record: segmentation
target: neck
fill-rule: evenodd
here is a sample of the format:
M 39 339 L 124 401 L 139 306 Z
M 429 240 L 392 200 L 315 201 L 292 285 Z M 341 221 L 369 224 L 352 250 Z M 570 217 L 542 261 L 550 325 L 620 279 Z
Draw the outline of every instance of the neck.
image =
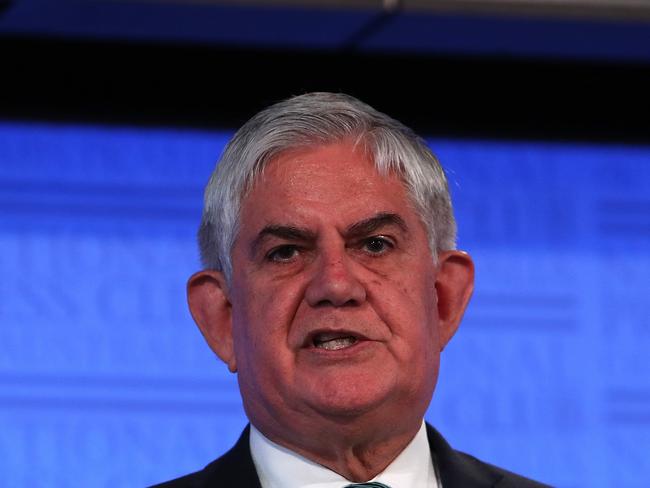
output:
M 365 429 L 358 421 L 352 422 L 341 421 L 314 430 L 313 423 L 308 430 L 293 427 L 292 432 L 300 433 L 295 436 L 287 435 L 287 430 L 278 431 L 265 425 L 261 430 L 256 423 L 256 428 L 272 441 L 301 455 L 306 458 L 327 468 L 354 482 L 362 482 L 370 480 L 383 471 L 406 447 L 413 440 L 421 425 L 422 419 L 417 419 L 411 424 L 398 426 L 386 424 L 379 430 L 376 423 L 372 429 Z

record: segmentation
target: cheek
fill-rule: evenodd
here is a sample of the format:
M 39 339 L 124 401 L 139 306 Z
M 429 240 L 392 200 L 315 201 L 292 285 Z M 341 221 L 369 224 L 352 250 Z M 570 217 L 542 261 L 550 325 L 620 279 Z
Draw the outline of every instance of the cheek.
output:
M 400 338 L 404 348 L 412 352 L 417 349 L 420 354 L 425 354 L 428 358 L 437 345 L 438 339 L 438 320 L 436 302 L 435 280 L 426 275 L 412 276 L 407 280 L 390 284 L 383 284 L 379 289 L 376 302 L 379 314 L 383 316 L 384 321 L 390 325 L 392 334 Z
M 252 356 L 253 361 L 261 355 L 271 355 L 279 353 L 287 344 L 287 339 L 300 299 L 300 293 L 290 286 L 274 286 L 270 283 L 254 284 L 257 286 L 238 286 L 238 293 L 233 296 L 233 334 L 235 338 L 235 348 L 238 353 Z M 273 345 L 273 348 L 266 346 Z

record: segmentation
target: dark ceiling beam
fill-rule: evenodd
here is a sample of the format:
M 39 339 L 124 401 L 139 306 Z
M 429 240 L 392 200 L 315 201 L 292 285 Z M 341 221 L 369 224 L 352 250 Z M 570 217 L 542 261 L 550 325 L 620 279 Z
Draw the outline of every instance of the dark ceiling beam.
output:
M 263 106 L 291 95 L 316 90 L 349 92 L 427 134 L 487 138 L 650 142 L 650 101 L 647 88 L 650 84 L 650 67 L 643 64 L 531 61 L 492 57 L 429 56 L 294 50 L 242 49 L 163 44 L 96 42 L 44 39 L 5 38 L 0 98 L 0 118 L 203 127 L 236 127 Z
M 0 17 L 0 36 L 50 37 L 75 39 L 183 44 L 208 44 L 222 47 L 325 50 L 336 51 L 354 50 L 381 53 L 415 53 L 433 55 L 513 56 L 523 59 L 530 58 L 603 61 L 612 60 L 650 62 L 650 23 L 644 13 L 650 9 L 650 1 L 620 0 L 620 12 L 630 14 L 626 20 L 605 17 L 579 18 L 561 14 L 571 10 L 571 5 L 585 4 L 584 11 L 596 11 L 597 0 L 540 1 L 536 0 L 441 0 L 419 3 L 415 0 L 351 1 L 349 8 L 338 8 L 339 2 L 279 2 L 275 3 L 221 2 L 206 0 L 15 0 Z M 558 16 L 530 15 L 521 12 L 528 9 L 555 12 Z
M 342 10 L 391 10 L 398 9 L 405 12 L 436 13 L 456 13 L 478 15 L 532 16 L 559 19 L 571 19 L 630 20 L 634 21 L 650 20 L 650 3 L 646 0 L 311 0 L 307 3 L 303 0 L 130 0 L 131 2 L 149 3 L 235 6 L 274 7 L 278 8 L 291 7 Z M 90 0 L 100 3 L 108 0 Z

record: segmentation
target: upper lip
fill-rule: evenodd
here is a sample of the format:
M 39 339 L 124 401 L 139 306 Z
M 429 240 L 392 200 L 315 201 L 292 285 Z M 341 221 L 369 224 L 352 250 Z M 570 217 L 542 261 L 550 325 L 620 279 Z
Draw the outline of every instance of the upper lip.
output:
M 326 328 L 322 329 L 317 329 L 310 332 L 306 337 L 303 343 L 303 347 L 313 347 L 315 344 L 315 340 L 321 336 L 321 339 L 330 340 L 337 338 L 350 337 L 354 337 L 357 341 L 362 340 L 367 340 L 368 338 L 360 332 L 347 329 L 337 329 Z

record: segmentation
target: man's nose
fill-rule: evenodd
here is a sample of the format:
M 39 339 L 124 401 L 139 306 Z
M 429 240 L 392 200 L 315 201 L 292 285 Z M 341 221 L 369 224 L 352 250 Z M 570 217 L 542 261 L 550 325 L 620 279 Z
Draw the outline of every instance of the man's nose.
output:
M 315 264 L 314 274 L 306 290 L 306 300 L 311 307 L 325 306 L 332 306 L 337 307 L 358 305 L 366 300 L 366 290 L 355 274 L 349 256 L 343 252 L 333 255 L 320 255 Z

